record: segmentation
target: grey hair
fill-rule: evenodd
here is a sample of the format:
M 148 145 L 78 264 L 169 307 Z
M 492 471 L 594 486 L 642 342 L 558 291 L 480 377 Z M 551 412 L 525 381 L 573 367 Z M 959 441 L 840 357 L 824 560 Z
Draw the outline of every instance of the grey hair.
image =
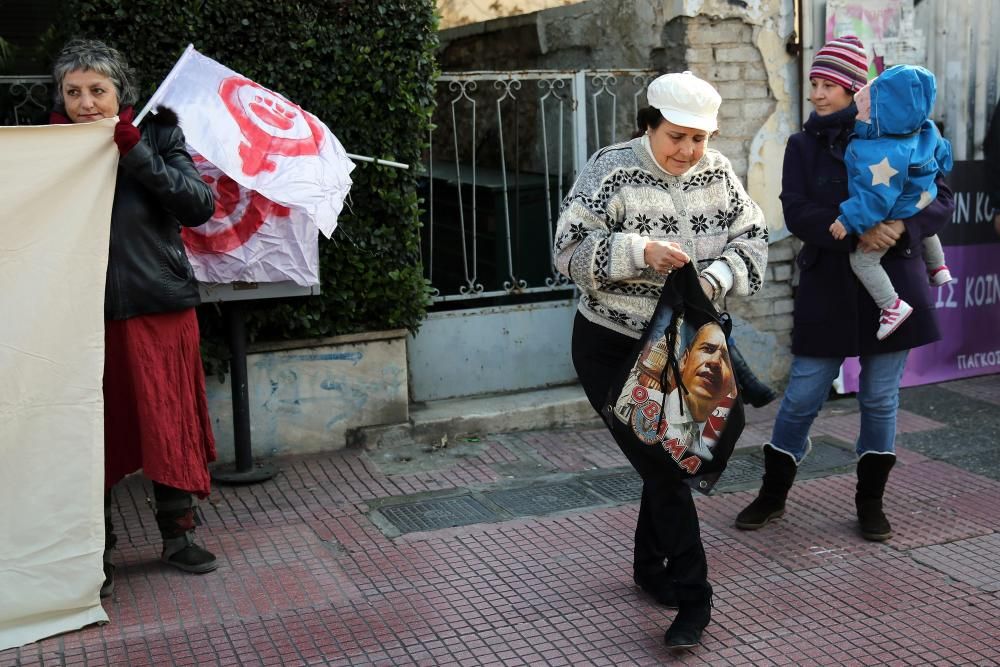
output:
M 55 104 L 58 109 L 63 108 L 62 84 L 66 74 L 75 71 L 93 71 L 108 78 L 115 87 L 120 107 L 133 106 L 139 98 L 133 72 L 129 67 L 123 55 L 117 50 L 98 40 L 74 39 L 66 43 L 56 58 L 53 67 L 53 77 L 56 83 L 54 92 Z

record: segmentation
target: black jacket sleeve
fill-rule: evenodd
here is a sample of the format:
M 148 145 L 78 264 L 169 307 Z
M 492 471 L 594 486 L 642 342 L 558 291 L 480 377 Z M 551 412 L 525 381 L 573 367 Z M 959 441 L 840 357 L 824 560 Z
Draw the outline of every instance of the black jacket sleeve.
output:
M 211 189 L 202 180 L 187 150 L 183 134 L 179 127 L 151 124 L 143 128 L 143 138 L 118 163 L 163 205 L 168 212 L 182 225 L 191 227 L 200 225 L 207 221 L 214 211 L 214 199 Z

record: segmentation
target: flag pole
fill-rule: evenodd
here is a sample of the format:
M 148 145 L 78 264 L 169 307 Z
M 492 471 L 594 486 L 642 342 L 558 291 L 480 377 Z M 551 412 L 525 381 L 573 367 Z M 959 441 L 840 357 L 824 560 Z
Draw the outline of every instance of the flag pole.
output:
M 409 165 L 393 161 L 379 159 L 371 157 L 357 155 L 349 153 L 346 153 L 347 157 L 356 160 L 375 163 L 380 165 L 384 165 L 404 169 L 409 169 Z
M 133 121 L 133 126 L 138 126 L 141 121 L 151 110 L 158 101 L 161 96 L 161 91 L 163 91 L 176 75 L 178 69 L 185 59 L 194 49 L 193 44 L 189 43 L 175 64 L 146 104 Z

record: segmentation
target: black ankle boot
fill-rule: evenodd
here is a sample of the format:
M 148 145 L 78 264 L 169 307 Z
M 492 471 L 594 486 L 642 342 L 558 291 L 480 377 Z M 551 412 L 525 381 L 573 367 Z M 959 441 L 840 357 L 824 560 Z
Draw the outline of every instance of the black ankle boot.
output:
M 697 601 L 679 601 L 679 610 L 674 620 L 666 631 L 664 637 L 665 644 L 672 651 L 679 651 L 697 646 L 701 641 L 704 630 L 711 620 L 712 595 L 711 585 L 709 586 L 707 597 Z
M 857 467 L 856 508 L 860 531 L 864 539 L 871 541 L 886 541 L 892 536 L 891 526 L 883 511 L 883 494 L 889 473 L 897 458 L 891 454 L 867 453 L 859 459 Z
M 156 502 L 156 519 L 163 541 L 163 552 L 161 558 L 163 562 L 186 572 L 201 574 L 215 570 L 218 566 L 216 557 L 212 553 L 194 543 L 194 532 L 195 524 L 192 497 L 187 492 L 160 484 L 154 483 L 154 494 Z
M 794 457 L 773 447 L 769 442 L 764 444 L 765 469 L 762 485 L 758 497 L 737 516 L 735 523 L 736 527 L 745 530 L 757 530 L 772 520 L 783 516 L 787 495 L 793 483 L 797 470 L 797 466 Z
M 110 597 L 113 593 L 115 584 L 114 578 L 115 566 L 112 560 L 112 552 L 115 547 L 117 539 L 113 531 L 111 508 L 111 494 L 106 492 L 104 502 L 105 534 L 105 546 L 103 556 L 103 566 L 104 580 L 100 589 L 100 598 Z
M 112 596 L 114 592 L 115 582 L 115 565 L 113 564 L 110 550 L 105 549 L 103 557 L 103 566 L 104 580 L 100 589 L 100 598 L 106 598 Z
M 763 407 L 774 401 L 778 395 L 776 391 L 759 380 L 735 345 L 729 344 L 729 350 L 736 381 L 740 392 L 745 402 L 757 408 Z
M 216 556 L 193 542 L 193 530 L 174 538 L 165 538 L 163 544 L 163 552 L 161 558 L 163 562 L 186 572 L 197 574 L 203 574 L 215 570 L 218 566 Z

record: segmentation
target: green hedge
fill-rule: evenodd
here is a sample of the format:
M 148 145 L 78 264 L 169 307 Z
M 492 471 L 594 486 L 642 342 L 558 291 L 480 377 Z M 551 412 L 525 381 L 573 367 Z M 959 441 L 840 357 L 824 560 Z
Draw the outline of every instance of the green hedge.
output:
M 137 72 L 145 102 L 188 43 L 232 69 L 289 98 L 327 123 L 349 152 L 389 159 L 417 166 L 428 138 L 435 80 L 436 18 L 433 0 L 311 0 L 307 2 L 284 2 L 280 0 L 71 0 L 65 4 L 62 34 L 101 39 L 122 50 Z M 332 240 L 320 239 L 322 295 L 279 302 L 261 301 L 247 321 L 250 339 L 308 338 L 391 328 L 417 329 L 429 304 L 429 285 L 423 277 L 419 249 L 419 205 L 415 169 L 404 170 L 361 163 L 354 172 L 349 211 L 346 206 Z M 211 338 L 218 325 L 201 313 L 206 338 Z

